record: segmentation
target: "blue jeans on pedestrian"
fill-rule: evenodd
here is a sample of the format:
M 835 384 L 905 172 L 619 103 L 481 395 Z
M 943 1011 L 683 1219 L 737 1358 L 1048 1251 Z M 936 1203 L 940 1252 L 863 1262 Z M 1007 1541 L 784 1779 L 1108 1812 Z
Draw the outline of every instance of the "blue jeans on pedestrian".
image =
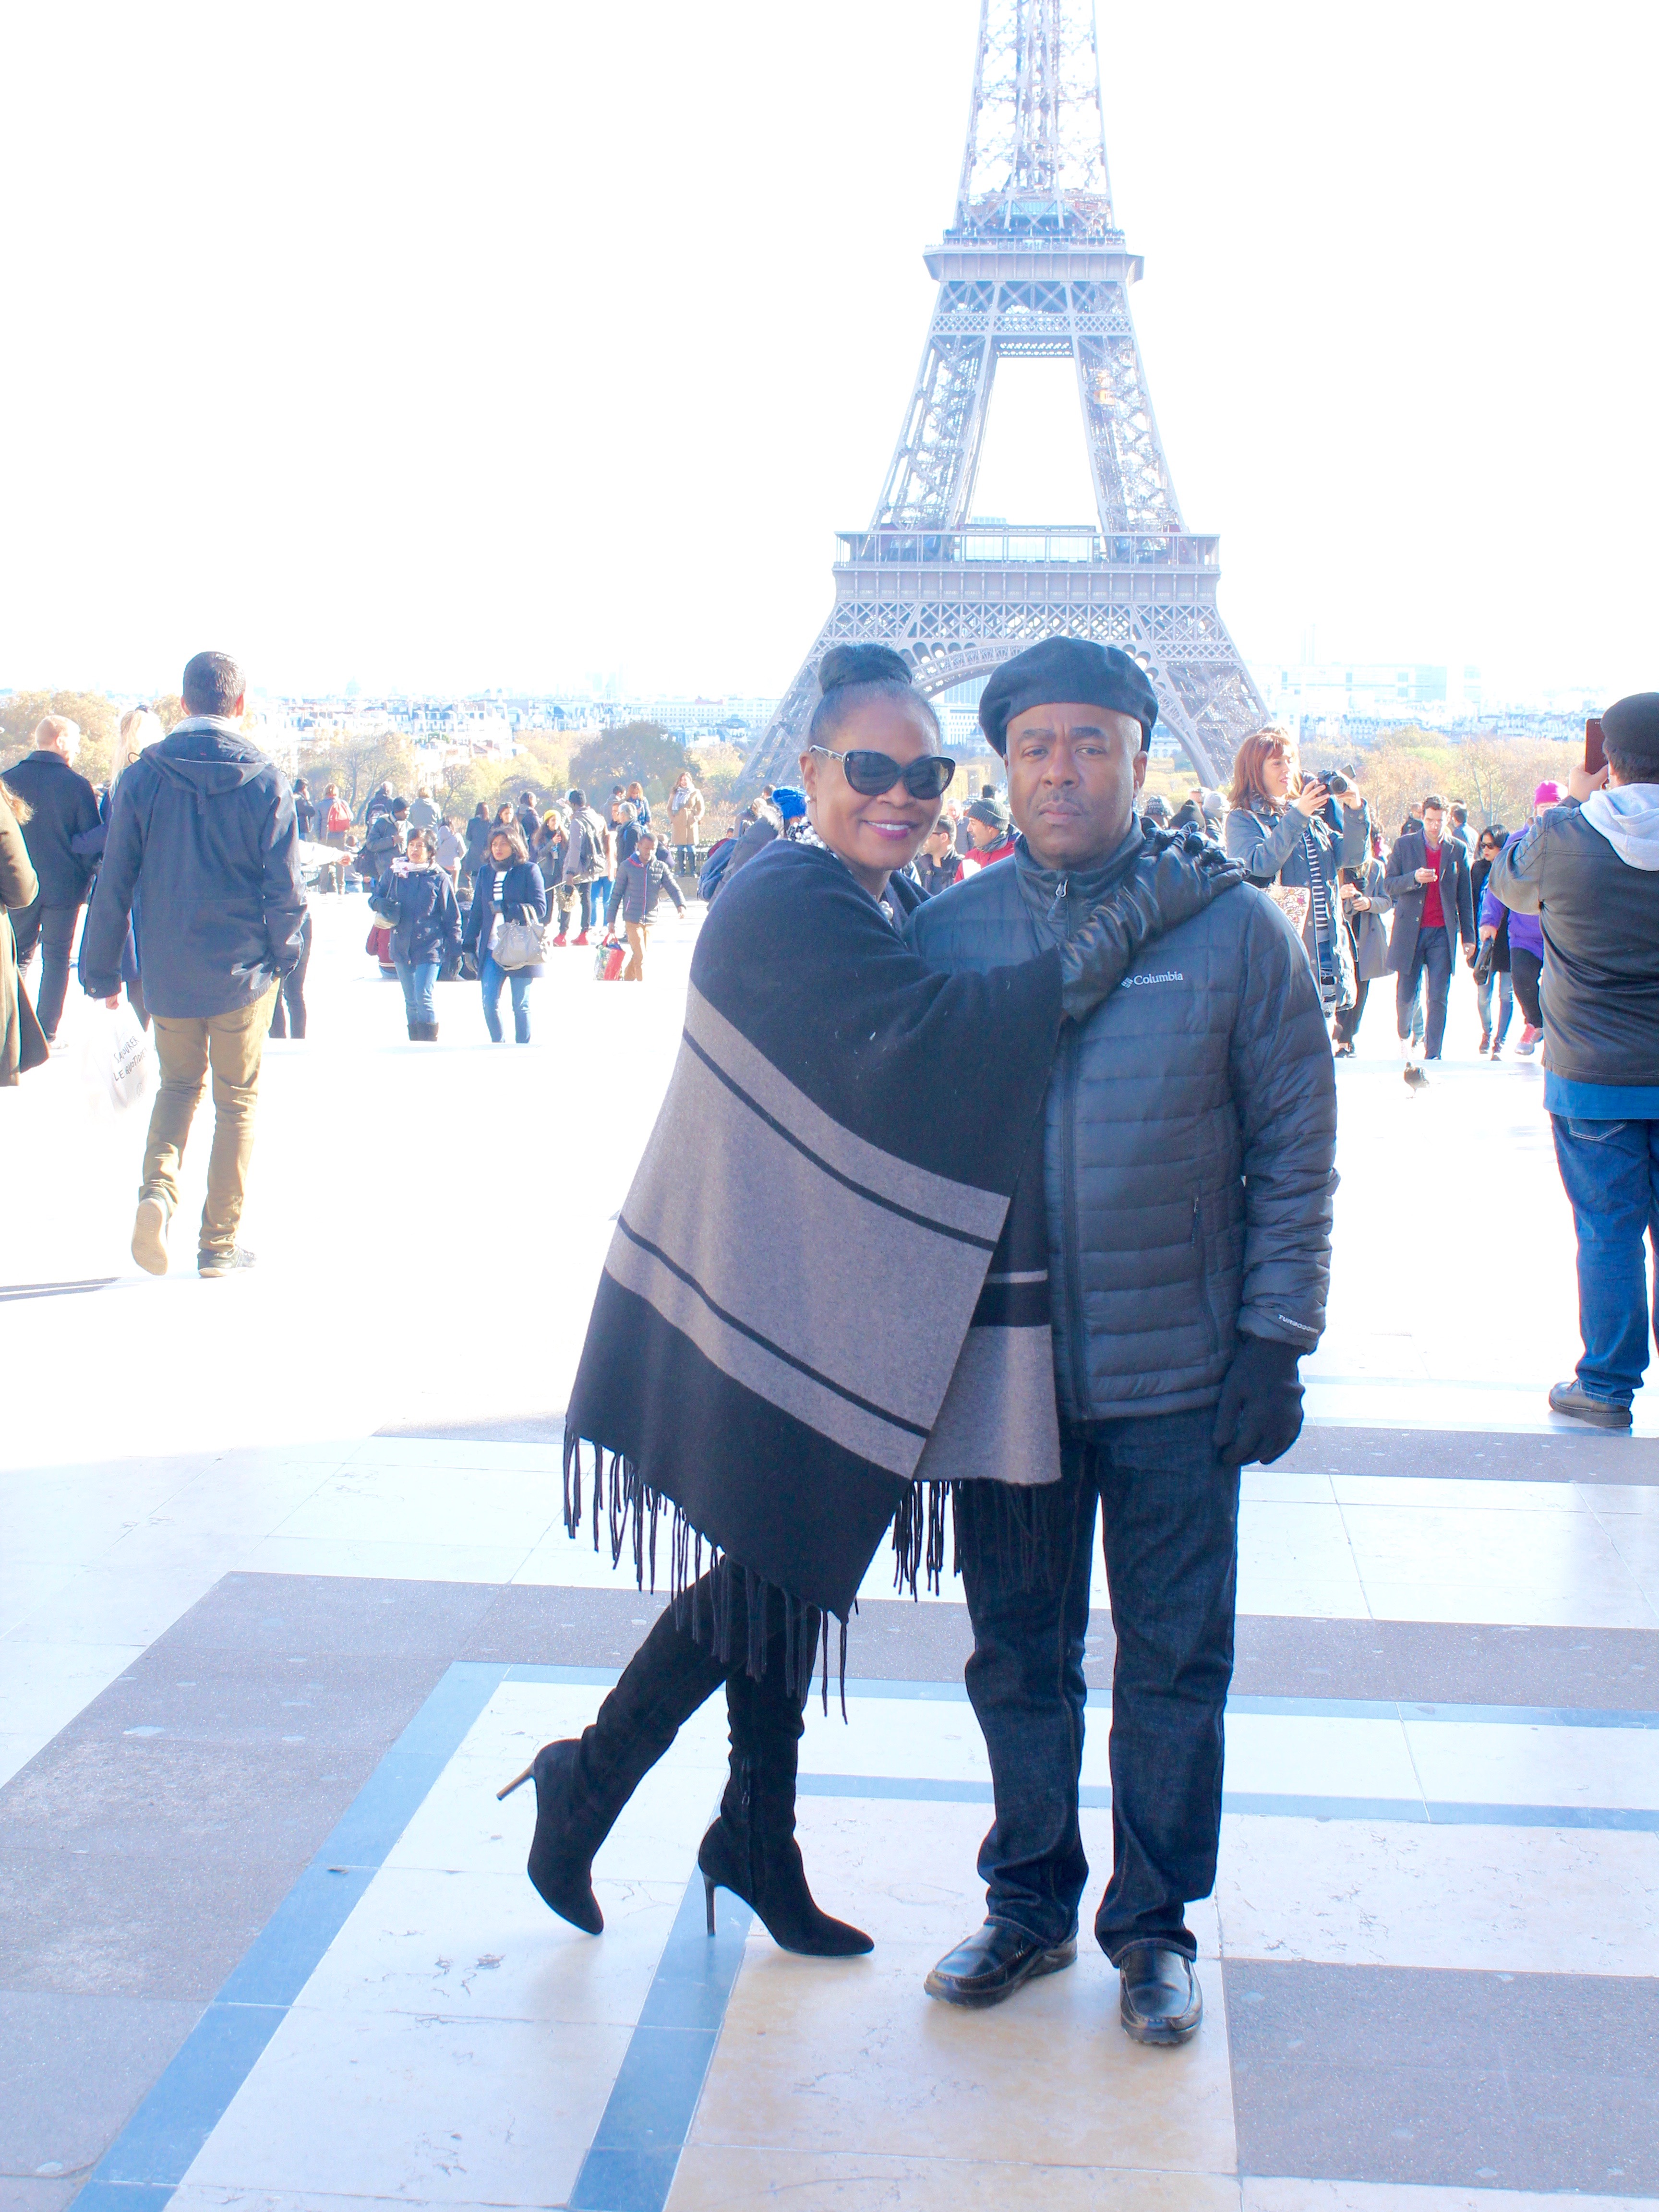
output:
M 532 976 L 527 969 L 504 970 L 490 955 L 486 955 L 481 971 L 481 989 L 485 1023 L 492 1042 L 501 1042 L 504 1036 L 498 1007 L 504 982 L 510 987 L 516 1042 L 522 1044 L 530 1042 L 528 995 Z
M 1556 1114 L 1552 1118 L 1556 1152 L 1563 1184 L 1573 1211 L 1577 1234 L 1581 1336 L 1585 1350 L 1576 1371 L 1578 1383 L 1589 1396 L 1628 1407 L 1642 1382 L 1649 1358 L 1650 1314 L 1646 1242 L 1653 1247 L 1655 1282 L 1652 1328 L 1659 1333 L 1659 1120 L 1577 1120 Z
M 1219 1463 L 1212 1446 L 1213 1409 L 1105 1422 L 1063 1440 L 1061 1481 L 1047 1498 L 1031 1501 L 1046 1533 L 1050 1571 L 1031 1575 L 1006 1534 L 1006 1508 L 958 1505 L 958 1541 L 975 1647 L 964 1674 L 990 1756 L 996 1815 L 978 1856 L 990 1917 L 1011 1923 L 1051 1948 L 1073 1936 L 1088 1871 L 1078 1815 L 1086 1693 L 1084 1668 L 1096 1511 L 1098 1502 L 1116 1645 L 1110 1739 L 1114 1868 L 1094 1923 L 1097 1942 L 1115 1963 L 1129 1943 L 1151 1938 L 1197 1956 L 1183 1908 L 1213 1889 L 1221 1810 L 1224 1709 L 1233 1663 L 1239 1470 Z
M 397 954 L 394 947 L 393 960 L 404 997 L 407 1020 L 411 1024 L 437 1022 L 434 993 L 440 963 L 434 960 L 410 963 Z

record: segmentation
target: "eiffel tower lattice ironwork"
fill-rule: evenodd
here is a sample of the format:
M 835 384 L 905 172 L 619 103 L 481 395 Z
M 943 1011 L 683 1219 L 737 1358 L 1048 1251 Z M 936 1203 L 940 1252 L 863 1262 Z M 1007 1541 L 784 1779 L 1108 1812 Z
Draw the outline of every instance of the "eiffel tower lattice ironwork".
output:
M 836 642 L 881 641 L 902 652 L 930 695 L 988 673 L 1005 658 L 1048 635 L 1073 633 L 1126 649 L 1143 663 L 1158 691 L 1161 720 L 1209 784 L 1224 783 L 1239 739 L 1267 719 L 1262 702 L 1218 610 L 1218 540 L 1186 529 L 1156 423 L 1127 294 L 1144 267 L 1115 225 L 1104 145 L 1092 0 L 981 0 L 978 54 L 960 186 L 952 227 L 924 258 L 939 289 L 915 387 L 871 526 L 840 533 L 833 611 L 748 762 L 746 781 L 786 780 L 817 694 L 816 669 Z M 1097 526 L 976 525 L 969 514 L 997 362 L 1000 356 L 1072 358 L 1097 504 Z

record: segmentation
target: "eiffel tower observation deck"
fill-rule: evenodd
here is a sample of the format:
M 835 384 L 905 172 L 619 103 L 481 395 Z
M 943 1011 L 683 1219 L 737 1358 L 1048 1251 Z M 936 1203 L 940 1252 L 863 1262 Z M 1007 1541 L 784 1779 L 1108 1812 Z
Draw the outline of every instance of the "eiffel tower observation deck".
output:
M 840 532 L 833 610 L 749 760 L 747 781 L 786 781 L 817 695 L 816 668 L 832 643 L 876 641 L 902 652 L 929 695 L 988 674 L 1002 659 L 1051 635 L 1082 635 L 1133 653 L 1158 689 L 1162 723 L 1209 784 L 1224 783 L 1239 739 L 1266 720 L 1264 705 L 1218 610 L 1218 538 L 1187 529 L 1159 434 L 1127 299 L 1144 267 L 1116 225 L 1105 151 L 1092 0 L 982 0 L 972 101 L 953 222 L 924 258 L 939 289 L 914 391 L 870 526 Z M 971 505 L 998 362 L 1000 357 L 1072 359 L 1095 498 L 1096 525 L 975 525 Z

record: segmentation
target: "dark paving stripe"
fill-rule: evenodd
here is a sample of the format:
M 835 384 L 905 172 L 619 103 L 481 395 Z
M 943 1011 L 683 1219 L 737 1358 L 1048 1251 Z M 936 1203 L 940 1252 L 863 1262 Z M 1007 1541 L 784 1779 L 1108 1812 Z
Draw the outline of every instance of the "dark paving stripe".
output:
M 0 1285 L 0 1303 L 15 1302 L 36 1298 L 76 1295 L 94 1291 L 112 1285 L 118 1279 L 110 1278 L 73 1281 Z
M 1659 1711 L 1659 1629 L 1599 1630 L 1246 1616 L 1238 1620 L 1234 1688 L 1238 1694 L 1480 1705 L 1510 1705 Z M 1091 1618 L 1091 1641 L 1099 1630 Z
M 1310 1424 L 1273 1470 L 1334 1474 L 1378 1474 L 1488 1480 L 1659 1485 L 1659 1440 L 1614 1435 L 1589 1429 L 1534 1434 L 1425 1430 L 1364 1429 Z
M 1624 2196 L 1659 2196 L 1659 2105 L 1652 2072 L 1659 2040 L 1659 1980 L 1226 1961 L 1224 1966 L 1240 2167 L 1245 2174 Z

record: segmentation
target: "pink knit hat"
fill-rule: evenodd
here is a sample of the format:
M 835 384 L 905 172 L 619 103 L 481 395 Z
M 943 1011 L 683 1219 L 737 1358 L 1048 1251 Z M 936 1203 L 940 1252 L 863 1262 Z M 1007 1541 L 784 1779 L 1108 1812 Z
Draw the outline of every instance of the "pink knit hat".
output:
M 1546 781 L 1540 784 L 1535 789 L 1534 804 L 1537 806 L 1554 805 L 1560 802 L 1562 795 L 1559 785 L 1553 781 Z

